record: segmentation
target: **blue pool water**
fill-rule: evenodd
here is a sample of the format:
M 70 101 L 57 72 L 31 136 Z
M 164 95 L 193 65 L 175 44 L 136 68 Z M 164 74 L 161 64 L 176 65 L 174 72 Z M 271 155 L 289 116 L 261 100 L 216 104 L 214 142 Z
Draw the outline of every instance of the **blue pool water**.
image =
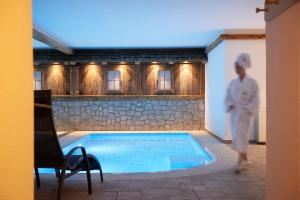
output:
M 89 134 L 62 149 L 66 155 L 70 149 L 76 146 L 84 146 L 88 154 L 93 154 L 100 161 L 104 173 L 125 173 L 148 172 L 159 172 L 190 168 L 199 166 L 203 166 L 213 161 L 213 156 L 190 135 L 186 133 L 162 133 L 146 134 L 142 133 L 138 134 Z

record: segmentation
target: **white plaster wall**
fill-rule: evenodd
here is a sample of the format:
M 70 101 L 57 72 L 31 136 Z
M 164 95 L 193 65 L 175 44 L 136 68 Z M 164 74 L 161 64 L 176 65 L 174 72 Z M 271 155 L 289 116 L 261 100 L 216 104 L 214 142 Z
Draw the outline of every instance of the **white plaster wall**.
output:
M 225 81 L 226 83 L 225 75 L 226 71 L 225 62 L 226 61 L 225 54 L 225 42 L 219 44 L 215 49 L 208 54 L 208 62 L 205 69 L 205 127 L 207 130 L 215 134 L 221 138 L 226 140 L 231 138 L 226 134 L 226 126 L 225 122 L 226 120 L 224 102 L 226 88 Z
M 247 71 L 249 75 L 257 80 L 260 91 L 260 104 L 259 113 L 254 122 L 254 127 L 251 133 L 250 140 L 256 140 L 261 142 L 265 142 L 266 132 L 266 58 L 266 45 L 265 40 L 227 40 L 222 42 L 219 46 L 209 53 L 208 58 L 208 62 L 206 66 L 206 117 L 205 128 L 225 140 L 231 140 L 231 136 L 229 122 L 229 115 L 225 113 L 224 106 L 224 101 L 226 89 L 231 80 L 237 77 L 234 68 L 234 62 L 239 53 L 245 52 L 251 54 L 252 68 Z

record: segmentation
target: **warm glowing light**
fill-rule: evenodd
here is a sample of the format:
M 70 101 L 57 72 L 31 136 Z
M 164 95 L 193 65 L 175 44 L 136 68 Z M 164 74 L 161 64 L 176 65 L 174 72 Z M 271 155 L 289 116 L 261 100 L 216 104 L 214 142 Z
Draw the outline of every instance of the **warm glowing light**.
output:
M 65 74 L 64 66 L 58 63 L 51 64 L 48 70 L 48 75 L 46 80 L 48 88 L 51 88 L 54 95 L 55 94 L 63 94 L 64 92 L 64 86 L 63 88 L 64 82 L 64 72 Z
M 120 62 L 120 64 L 126 64 L 126 62 Z
M 118 64 L 117 69 L 122 70 L 126 68 L 126 65 L 119 65 Z
M 157 64 L 152 65 L 152 66 L 157 72 L 159 70 L 160 66 Z
M 185 61 L 182 63 L 186 63 L 186 64 L 190 62 L 186 61 Z
M 183 64 L 182 65 L 181 64 L 182 70 L 186 70 L 191 71 L 191 65 L 189 64 Z
M 58 63 L 51 65 L 50 67 L 52 71 L 52 73 L 56 74 L 61 73 L 62 70 L 63 72 L 63 66 Z
M 154 61 L 153 60 L 152 64 L 158 64 L 158 62 Z
M 193 65 L 191 64 L 180 64 L 180 84 L 181 92 L 183 95 L 187 95 L 190 94 L 190 87 L 193 83 Z
M 101 89 L 100 85 L 102 80 L 101 75 L 101 70 L 100 66 L 96 63 L 88 63 L 84 68 L 84 72 L 83 70 L 84 77 L 83 82 L 86 87 L 84 89 L 84 93 L 87 94 L 94 95 L 98 93 Z
M 58 62 L 54 62 L 53 65 L 59 65 L 59 63 Z
M 94 62 L 92 62 L 88 64 L 86 70 L 88 71 L 86 71 L 87 73 L 87 77 L 88 75 L 91 79 L 91 76 L 97 76 L 99 70 L 98 69 L 98 65 Z

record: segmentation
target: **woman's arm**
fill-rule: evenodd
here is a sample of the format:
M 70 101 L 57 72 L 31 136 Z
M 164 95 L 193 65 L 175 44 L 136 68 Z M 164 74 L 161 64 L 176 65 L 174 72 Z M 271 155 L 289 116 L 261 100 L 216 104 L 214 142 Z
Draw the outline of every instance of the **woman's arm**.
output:
M 232 95 L 232 86 L 233 88 L 232 82 L 231 82 L 228 87 L 226 93 L 225 102 L 226 112 L 230 112 L 234 109 L 235 105 L 234 99 Z

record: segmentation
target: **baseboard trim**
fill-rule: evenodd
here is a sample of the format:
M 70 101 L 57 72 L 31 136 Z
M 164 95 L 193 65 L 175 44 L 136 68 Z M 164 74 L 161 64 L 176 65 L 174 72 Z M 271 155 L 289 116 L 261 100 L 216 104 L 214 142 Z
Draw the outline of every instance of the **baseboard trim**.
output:
M 232 142 L 232 140 L 225 140 L 212 132 L 204 128 L 204 132 L 205 131 L 214 137 L 221 142 L 225 144 L 231 144 Z
M 256 142 L 257 144 L 262 145 L 266 145 L 266 142 Z
M 232 140 L 225 140 L 212 132 L 204 128 L 204 132 L 205 131 L 221 142 L 225 144 L 231 144 L 232 142 Z M 259 142 L 255 140 L 249 140 L 250 145 L 251 144 L 266 145 L 266 142 Z

